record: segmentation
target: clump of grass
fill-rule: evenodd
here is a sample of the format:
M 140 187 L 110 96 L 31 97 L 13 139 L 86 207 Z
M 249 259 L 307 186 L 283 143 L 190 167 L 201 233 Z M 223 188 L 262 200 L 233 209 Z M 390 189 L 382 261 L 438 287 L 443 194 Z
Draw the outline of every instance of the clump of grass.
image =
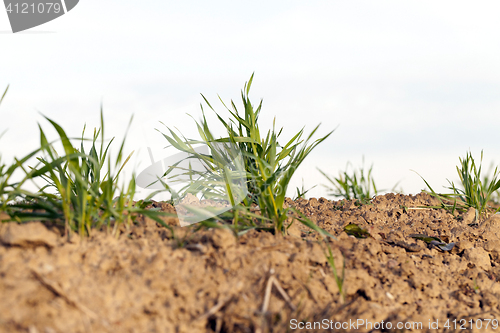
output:
M 85 127 L 80 142 L 80 149 L 75 148 L 64 130 L 53 120 L 46 118 L 57 132 L 64 148 L 64 155 L 60 157 L 52 143 L 49 143 L 43 130 L 40 126 L 41 149 L 46 156 L 39 158 L 41 166 L 34 168 L 27 173 L 32 180 L 38 177 L 45 179 L 48 185 L 42 187 L 37 194 L 25 194 L 24 197 L 28 203 L 14 205 L 18 208 L 29 209 L 34 211 L 26 214 L 21 210 L 14 216 L 20 220 L 30 220 L 34 218 L 56 220 L 63 220 L 67 236 L 71 230 L 83 235 L 89 235 L 94 228 L 113 227 L 112 234 L 117 234 L 118 227 L 122 224 L 130 226 L 134 217 L 140 214 L 147 215 L 164 224 L 154 211 L 148 211 L 139 206 L 134 206 L 133 202 L 136 186 L 134 174 L 127 185 L 120 188 L 119 183 L 119 176 L 125 165 L 129 160 L 133 152 L 128 155 L 122 163 L 125 137 L 121 143 L 116 159 L 112 161 L 109 150 L 114 138 L 105 146 L 103 113 L 101 109 L 101 127 L 94 130 L 91 148 L 87 154 L 84 147 L 84 140 Z M 56 194 L 47 192 L 48 187 L 55 189 Z M 118 170 L 115 174 L 111 174 L 113 169 Z M 97 142 L 100 136 L 100 144 Z
M 364 156 L 363 159 L 363 164 L 359 170 L 355 169 L 349 170 L 352 165 L 347 163 L 345 171 L 339 173 L 339 177 L 335 178 L 330 177 L 326 173 L 319 169 L 320 173 L 329 181 L 332 186 L 324 185 L 329 191 L 329 195 L 346 199 L 348 200 L 355 199 L 359 200 L 363 204 L 369 203 L 373 196 L 376 196 L 379 192 L 377 189 L 372 173 L 373 165 L 366 171 L 364 167 Z
M 455 210 L 464 211 L 471 207 L 475 208 L 477 217 L 488 211 L 492 211 L 489 203 L 493 195 L 500 187 L 500 179 L 498 179 L 499 173 L 496 167 L 490 179 L 486 178 L 481 182 L 482 161 L 483 157 L 483 151 L 481 151 L 481 159 L 478 167 L 471 153 L 467 152 L 465 158 L 459 158 L 460 165 L 456 167 L 462 188 L 458 188 L 454 183 L 449 181 L 450 185 L 448 188 L 453 193 L 445 194 L 439 194 L 435 192 L 425 179 L 421 176 L 430 191 L 429 194 L 439 199 L 441 204 L 440 208 L 448 209 L 453 214 Z M 497 213 L 500 208 L 493 212 Z
M 128 155 L 122 163 L 125 137 L 122 142 L 116 158 L 113 162 L 109 150 L 113 139 L 105 146 L 103 113 L 101 108 L 101 127 L 94 130 L 91 148 L 87 153 L 83 144 L 89 140 L 84 138 L 85 128 L 80 139 L 80 148 L 75 147 L 62 127 L 53 120 L 46 118 L 58 134 L 59 139 L 54 142 L 61 142 L 63 147 L 63 154 L 58 154 L 53 142 L 49 142 L 42 128 L 39 124 L 41 147 L 9 167 L 0 163 L 0 210 L 6 211 L 13 220 L 20 222 L 36 220 L 54 221 L 64 226 L 66 234 L 69 238 L 71 231 L 88 236 L 93 228 L 113 227 L 112 233 L 116 234 L 120 225 L 129 226 L 137 215 L 146 215 L 163 225 L 168 227 L 160 218 L 163 213 L 145 209 L 148 200 L 133 204 L 136 183 L 134 174 L 126 186 L 119 187 L 119 176 L 132 154 Z M 43 179 L 46 184 L 35 193 L 23 189 L 23 183 Z M 22 169 L 26 176 L 19 182 L 11 184 L 10 179 L 16 169 Z M 26 162 L 41 151 L 42 156 L 37 157 L 38 163 L 32 167 L 25 167 Z M 4 99 L 7 89 L 0 101 Z M 118 169 L 116 173 L 111 172 Z
M 215 185 L 222 187 L 226 193 L 232 193 L 235 187 L 234 181 L 242 171 L 248 193 L 240 203 L 232 201 L 232 194 L 228 196 L 235 214 L 232 220 L 234 228 L 250 228 L 271 226 L 276 233 L 286 233 L 285 221 L 291 216 L 293 208 L 284 208 L 285 196 L 290 180 L 296 170 L 313 149 L 331 135 L 333 131 L 320 138 L 310 142 L 319 125 L 303 140 L 304 128 L 282 146 L 278 142 L 282 129 L 276 132 L 274 121 L 272 130 L 268 130 L 265 136 L 261 136 L 262 132 L 258 120 L 262 106 L 262 99 L 256 108 L 250 101 L 249 93 L 253 78 L 253 74 L 241 92 L 244 114 L 240 114 L 232 100 L 230 108 L 219 98 L 231 116 L 230 120 L 225 120 L 211 105 L 206 98 L 202 95 L 206 104 L 215 114 L 227 132 L 227 136 L 216 139 L 211 131 L 202 107 L 203 115 L 201 121 L 196 123 L 201 140 L 193 140 L 179 137 L 173 130 L 169 129 L 170 135 L 163 134 L 170 144 L 179 150 L 187 153 L 193 158 L 201 160 L 211 170 L 210 177 L 217 176 L 209 182 L 203 181 L 194 183 L 190 188 L 209 189 L 202 193 L 215 192 Z M 236 150 L 241 156 L 242 163 L 244 170 L 227 170 L 222 174 L 213 170 L 223 170 L 220 164 L 213 168 L 215 162 L 222 159 L 216 155 L 222 155 L 215 146 L 222 143 L 229 147 L 226 151 Z M 192 146 L 197 144 L 204 144 L 210 148 L 211 154 L 199 154 Z M 315 224 L 302 215 L 296 214 L 298 220 L 312 228 L 320 230 Z M 253 204 L 259 208 L 259 214 L 251 214 Z M 230 160 L 235 155 L 227 154 Z M 233 164 L 226 162 L 225 167 Z M 221 160 L 227 161 L 228 157 Z
M 118 225 L 126 221 L 130 224 L 130 215 L 124 214 L 125 201 L 132 201 L 135 190 L 134 176 L 125 191 L 119 191 L 117 181 L 119 174 L 132 155 L 132 152 L 120 166 L 123 156 L 123 151 L 125 140 L 123 140 L 113 167 L 119 169 L 115 176 L 111 175 L 112 165 L 109 149 L 113 139 L 105 146 L 103 113 L 101 109 L 101 128 L 94 131 L 92 146 L 88 154 L 85 152 L 84 143 L 85 127 L 81 139 L 80 150 L 74 147 L 63 129 L 51 119 L 46 118 L 56 130 L 62 143 L 65 155 L 60 157 L 55 149 L 48 141 L 42 128 L 40 126 L 41 147 L 46 156 L 38 159 L 43 166 L 31 173 L 31 178 L 41 177 L 47 181 L 48 185 L 42 189 L 41 197 L 45 200 L 44 205 L 50 203 L 53 209 L 63 212 L 66 229 L 77 231 L 81 234 L 85 233 L 89 234 L 91 229 L 114 220 L 115 233 Z M 55 197 L 44 191 L 47 187 L 53 187 L 60 196 Z M 99 134 L 101 138 L 101 143 L 98 151 L 96 144 Z M 103 175 L 103 167 L 107 164 L 107 172 Z M 115 201 L 114 196 L 118 191 L 118 196 Z M 38 200 L 38 205 L 42 201 Z

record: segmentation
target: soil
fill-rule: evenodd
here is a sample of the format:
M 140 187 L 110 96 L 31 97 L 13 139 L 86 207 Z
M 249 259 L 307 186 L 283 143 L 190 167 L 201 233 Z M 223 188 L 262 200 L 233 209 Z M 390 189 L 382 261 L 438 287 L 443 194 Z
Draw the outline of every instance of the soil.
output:
M 361 205 L 355 201 L 333 201 L 322 198 L 286 200 L 338 239 L 329 242 L 339 275 L 345 258 L 344 301 L 325 255 L 327 247 L 321 236 L 296 222 L 289 229 L 290 235 L 282 236 L 253 230 L 237 238 L 226 229 L 211 229 L 194 232 L 192 227 L 173 227 L 174 233 L 148 219 L 144 219 L 115 238 L 104 232 L 96 232 L 88 238 L 73 237 L 71 243 L 65 240 L 58 229 L 35 222 L 23 225 L 0 222 L 0 332 L 142 332 L 424 332 L 498 332 L 500 282 L 500 216 L 494 215 L 475 220 L 475 210 L 453 215 L 441 209 L 416 208 L 438 204 L 432 196 L 423 193 L 416 195 L 387 194 L 375 197 L 371 204 Z M 411 237 L 412 233 L 438 237 L 445 243 L 455 243 L 451 250 L 443 251 L 436 246 Z M 368 231 L 372 237 L 356 238 L 347 234 L 343 228 L 352 223 Z M 172 211 L 173 207 L 165 203 L 155 203 L 164 210 Z M 171 217 L 167 222 L 174 225 L 179 221 Z

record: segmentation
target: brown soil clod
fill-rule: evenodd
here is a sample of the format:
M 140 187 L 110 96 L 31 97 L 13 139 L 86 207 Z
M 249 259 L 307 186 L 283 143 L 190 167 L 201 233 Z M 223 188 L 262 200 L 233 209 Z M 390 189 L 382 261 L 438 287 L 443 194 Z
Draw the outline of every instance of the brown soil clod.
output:
M 13 246 L 28 247 L 45 246 L 51 248 L 57 245 L 57 235 L 49 230 L 40 222 L 34 222 L 23 224 L 13 223 L 8 223 L 0 230 L 0 242 L 7 245 Z

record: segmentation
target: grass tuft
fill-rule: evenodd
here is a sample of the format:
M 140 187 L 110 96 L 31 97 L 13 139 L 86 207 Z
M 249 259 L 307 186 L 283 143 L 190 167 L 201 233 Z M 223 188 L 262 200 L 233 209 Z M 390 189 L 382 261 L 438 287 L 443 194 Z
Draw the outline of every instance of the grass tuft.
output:
M 290 181 L 295 171 L 316 146 L 330 136 L 333 131 L 318 139 L 311 140 L 318 129 L 319 125 L 303 140 L 304 129 L 301 130 L 282 146 L 278 142 L 282 129 L 276 132 L 274 121 L 272 130 L 268 130 L 264 137 L 258 121 L 262 106 L 262 99 L 256 107 L 249 99 L 249 94 L 253 78 L 253 73 L 241 92 L 244 113 L 240 113 L 232 100 L 229 107 L 219 98 L 231 117 L 226 120 L 214 109 L 206 98 L 202 96 L 209 109 L 213 111 L 227 132 L 227 136 L 220 138 L 215 138 L 206 119 L 202 105 L 202 119 L 196 123 L 201 140 L 190 140 L 180 136 L 169 128 L 170 135 L 163 134 L 170 144 L 179 150 L 185 152 L 192 158 L 201 160 L 209 172 L 200 181 L 192 182 L 184 191 L 181 197 L 190 191 L 197 190 L 205 197 L 208 193 L 218 192 L 216 188 L 222 188 L 234 209 L 232 223 L 236 229 L 261 228 L 267 228 L 271 225 L 276 233 L 286 233 L 287 227 L 284 222 L 295 212 L 292 208 L 285 208 L 285 195 Z M 242 173 L 247 190 L 247 195 L 238 203 L 232 200 L 232 192 L 236 189 L 235 182 Z M 223 166 L 218 161 L 223 161 L 227 162 L 236 158 L 234 152 L 240 153 L 243 170 L 223 170 Z M 204 155 L 197 152 L 193 146 L 197 144 L 202 144 L 208 147 L 211 153 Z M 307 225 L 312 225 L 306 218 L 297 214 L 297 219 Z M 219 144 L 225 145 L 225 154 L 215 147 Z M 188 169 L 185 174 L 200 176 L 200 174 Z M 255 205 L 259 208 L 259 214 L 250 214 Z M 226 167 L 235 163 L 222 163 Z
M 92 229 L 106 227 L 113 234 L 118 235 L 118 228 L 122 225 L 129 227 L 135 218 L 140 215 L 146 215 L 168 228 L 160 217 L 165 214 L 157 211 L 145 209 L 144 201 L 134 204 L 133 199 L 136 187 L 134 174 L 130 181 L 120 186 L 120 175 L 124 167 L 131 157 L 133 152 L 125 157 L 124 152 L 125 138 L 121 143 L 117 156 L 113 161 L 110 155 L 110 149 L 113 139 L 105 146 L 103 111 L 101 107 L 101 125 L 99 129 L 94 129 L 93 139 L 85 139 L 85 126 L 81 136 L 79 147 L 73 146 L 72 141 L 61 126 L 51 119 L 45 117 L 58 134 L 58 140 L 50 143 L 40 124 L 40 147 L 20 160 L 16 159 L 11 167 L 0 162 L 0 211 L 6 212 L 11 219 L 20 223 L 34 220 L 51 221 L 63 226 L 67 237 L 73 232 L 83 235 L 90 235 Z M 31 180 L 35 184 L 37 179 L 41 179 L 46 183 L 35 192 L 25 190 L 22 185 Z M 15 170 L 24 170 L 24 178 L 18 182 L 12 182 L 11 178 Z M 26 167 L 25 164 L 35 156 L 38 162 L 32 167 Z M 62 143 L 63 151 L 61 155 L 54 147 L 55 142 Z M 85 141 L 91 141 L 91 146 L 87 153 L 85 148 Z M 7 88 L 0 101 L 6 96 Z
M 363 204 L 368 204 L 372 198 L 380 192 L 377 188 L 372 174 L 373 164 L 367 171 L 364 167 L 364 156 L 363 158 L 362 166 L 358 169 L 354 169 L 350 163 L 347 163 L 345 171 L 339 173 L 339 177 L 333 178 L 328 175 L 320 169 L 317 170 L 330 182 L 331 186 L 322 184 L 329 190 L 329 195 L 340 198 L 343 198 L 347 200 L 357 199 Z M 393 187 L 392 191 L 394 191 L 398 183 Z
M 467 152 L 465 158 L 459 158 L 460 164 L 456 167 L 460 180 L 461 188 L 457 187 L 454 182 L 447 181 L 451 184 L 448 188 L 453 193 L 445 194 L 437 194 L 423 177 L 419 175 L 428 187 L 430 192 L 425 191 L 438 199 L 441 204 L 439 207 L 448 210 L 453 214 L 456 210 L 464 212 L 471 207 L 476 209 L 476 218 L 486 212 L 498 212 L 500 208 L 494 210 L 489 205 L 494 193 L 500 188 L 500 179 L 498 179 L 499 173 L 496 167 L 491 178 L 486 177 L 481 180 L 482 163 L 483 155 L 483 151 L 481 151 L 481 159 L 478 166 L 471 153 Z

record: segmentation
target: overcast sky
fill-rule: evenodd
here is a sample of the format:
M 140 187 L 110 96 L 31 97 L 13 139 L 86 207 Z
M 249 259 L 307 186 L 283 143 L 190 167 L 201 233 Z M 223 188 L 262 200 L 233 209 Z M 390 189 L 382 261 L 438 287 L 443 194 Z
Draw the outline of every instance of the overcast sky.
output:
M 10 90 L 0 109 L 0 132 L 9 129 L 0 141 L 2 159 L 9 161 L 36 148 L 39 138 L 37 123 L 48 129 L 48 124 L 39 112 L 58 121 L 71 135 L 80 136 L 84 123 L 89 129 L 98 125 L 100 104 L 105 109 L 106 136 L 121 139 L 131 116 L 135 118 L 127 142 L 127 151 L 136 150 L 134 164 L 138 173 L 150 164 L 144 147 L 153 147 L 157 161 L 169 154 L 160 149 L 167 143 L 153 128 L 161 128 L 160 121 L 194 139 L 197 132 L 189 113 L 197 120 L 200 115 L 201 92 L 222 114 L 227 115 L 217 97 L 240 104 L 239 92 L 254 71 L 255 76 L 250 96 L 255 103 L 264 98 L 260 127 L 270 129 L 275 116 L 277 126 L 284 127 L 281 143 L 290 138 L 304 126 L 307 134 L 320 122 L 320 135 L 337 128 L 330 138 L 318 147 L 298 171 L 292 185 L 293 189 L 304 181 L 306 188 L 326 181 L 316 167 L 334 176 L 349 162 L 359 167 L 364 154 L 366 167 L 371 164 L 378 187 L 390 189 L 397 181 L 405 193 L 418 193 L 426 185 L 413 170 L 421 174 L 436 190 L 441 190 L 447 179 L 457 181 L 456 165 L 469 148 L 478 159 L 483 148 L 485 169 L 494 161 L 500 162 L 499 132 L 496 125 L 500 122 L 500 1 L 438 1 L 172 1 L 82 0 L 73 10 L 58 19 L 22 33 L 12 34 L 6 12 L 0 9 L 0 91 L 10 84 Z M 319 186 L 310 192 L 312 196 L 325 195 L 325 191 Z

